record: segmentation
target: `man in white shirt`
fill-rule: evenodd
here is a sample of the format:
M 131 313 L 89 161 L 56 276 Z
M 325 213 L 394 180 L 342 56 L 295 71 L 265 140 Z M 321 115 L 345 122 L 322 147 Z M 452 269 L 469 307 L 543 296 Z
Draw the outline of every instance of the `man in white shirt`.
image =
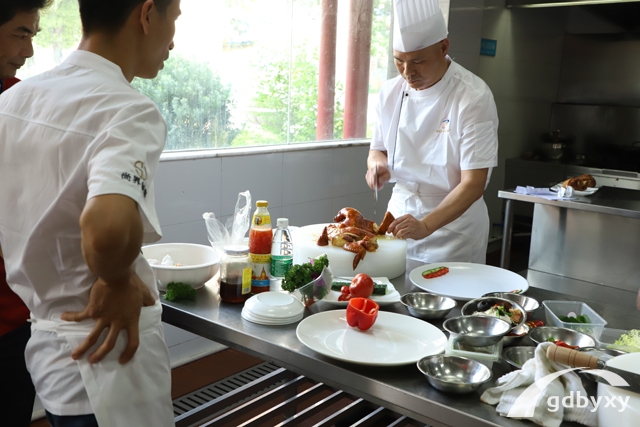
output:
M 166 137 L 166 126 L 155 104 L 129 86 L 134 77 L 155 78 L 172 49 L 176 20 L 180 14 L 180 0 L 122 0 L 116 4 L 103 0 L 79 0 L 84 35 L 79 47 L 59 67 L 23 82 L 0 97 L 0 211 L 0 249 L 4 255 L 9 286 L 27 304 L 32 316 L 32 335 L 24 355 L 38 395 L 53 427 L 80 426 L 84 427 L 173 426 L 169 358 L 162 331 L 161 310 L 153 272 L 140 253 L 142 243 L 157 241 L 161 235 L 154 204 L 153 180 Z
M 396 181 L 388 209 L 396 218 L 388 230 L 398 237 L 408 239 L 407 258 L 425 263 L 452 261 L 485 263 L 489 229 L 488 212 L 482 196 L 490 177 L 491 168 L 497 166 L 497 112 L 491 91 L 482 80 L 456 63 L 447 55 L 449 46 L 445 21 L 436 0 L 395 0 L 396 20 L 394 35 L 394 59 L 400 75 L 386 82 L 381 88 L 373 137 L 370 149 L 366 179 L 369 186 L 381 188 L 386 182 Z

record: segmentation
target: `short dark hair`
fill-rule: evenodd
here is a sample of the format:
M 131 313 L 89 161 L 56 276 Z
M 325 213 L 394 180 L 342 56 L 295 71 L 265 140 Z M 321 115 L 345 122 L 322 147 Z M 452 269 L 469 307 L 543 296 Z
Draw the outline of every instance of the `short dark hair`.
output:
M 89 34 L 96 31 L 101 31 L 109 33 L 114 33 L 123 28 L 127 20 L 135 8 L 146 0 L 79 0 L 79 7 L 83 30 L 83 34 Z M 155 5 L 162 14 L 166 13 L 168 7 L 174 0 L 153 0 Z
M 18 12 L 31 12 L 43 9 L 50 6 L 53 2 L 53 0 L 0 0 L 0 25 L 3 25 L 13 19 Z

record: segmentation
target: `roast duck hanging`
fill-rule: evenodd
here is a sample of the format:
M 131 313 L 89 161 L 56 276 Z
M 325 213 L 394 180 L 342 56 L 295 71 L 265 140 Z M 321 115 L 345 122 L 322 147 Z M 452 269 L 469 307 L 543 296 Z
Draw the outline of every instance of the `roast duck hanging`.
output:
M 386 212 L 382 222 L 379 227 L 375 222 L 365 219 L 357 209 L 348 207 L 340 210 L 338 214 L 334 217 L 335 224 L 331 224 L 325 227 L 317 243 L 320 247 L 330 245 L 341 247 L 345 250 L 354 253 L 353 269 L 355 270 L 359 263 L 365 256 L 367 252 L 375 252 L 378 247 L 377 236 L 381 235 L 385 235 L 390 224 L 395 219 L 390 212 Z

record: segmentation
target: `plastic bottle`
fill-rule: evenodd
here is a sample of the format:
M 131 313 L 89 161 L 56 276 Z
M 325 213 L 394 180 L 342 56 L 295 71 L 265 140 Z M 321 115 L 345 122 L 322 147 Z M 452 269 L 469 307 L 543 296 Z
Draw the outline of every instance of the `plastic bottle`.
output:
M 253 215 L 249 238 L 249 250 L 252 263 L 252 277 L 251 290 L 253 294 L 270 291 L 270 271 L 271 257 L 272 229 L 270 215 L 267 209 L 268 201 L 260 200 L 256 202 L 256 210 Z
M 272 284 L 278 291 L 280 288 L 282 279 L 291 266 L 293 261 L 293 249 L 291 233 L 288 227 L 289 223 L 287 218 L 277 218 L 277 228 L 274 234 L 271 249 L 271 276 L 274 283 Z

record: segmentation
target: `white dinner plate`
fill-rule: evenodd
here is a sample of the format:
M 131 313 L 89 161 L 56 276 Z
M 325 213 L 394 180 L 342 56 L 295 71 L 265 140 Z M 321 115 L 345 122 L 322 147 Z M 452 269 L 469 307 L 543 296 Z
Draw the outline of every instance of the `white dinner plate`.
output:
M 296 331 L 298 339 L 307 347 L 325 356 L 343 361 L 357 364 L 377 366 L 393 366 L 411 364 L 426 356 L 443 353 L 447 342 L 444 333 L 430 323 L 405 315 L 387 312 L 379 312 L 376 322 L 369 330 L 365 331 L 350 327 L 346 320 L 346 310 L 331 310 L 312 315 L 300 322 Z
M 369 298 L 377 303 L 381 306 L 392 304 L 400 301 L 401 296 L 387 277 L 372 277 L 373 281 L 378 284 L 387 284 L 387 293 L 384 295 L 371 295 Z M 331 290 L 328 295 L 321 300 L 337 306 L 347 307 L 349 301 L 339 301 L 338 299 L 341 294 L 340 292 Z M 334 278 L 334 282 L 339 281 L 350 282 L 352 278 Z
M 410 279 L 413 284 L 425 291 L 459 300 L 465 301 L 482 297 L 485 293 L 496 292 L 509 292 L 520 289 L 523 294 L 529 287 L 527 280 L 514 272 L 497 267 L 481 264 L 458 262 L 445 262 L 424 265 L 411 271 Z M 440 266 L 445 266 L 449 268 L 449 273 L 432 279 L 426 279 L 422 277 L 422 272 Z
M 589 196 L 595 193 L 599 188 L 600 187 L 590 187 L 583 191 L 581 191 L 573 189 L 573 195 L 580 196 Z M 562 188 L 562 183 L 559 183 L 549 188 L 551 189 L 550 190 L 555 192 L 559 191 L 560 188 Z

